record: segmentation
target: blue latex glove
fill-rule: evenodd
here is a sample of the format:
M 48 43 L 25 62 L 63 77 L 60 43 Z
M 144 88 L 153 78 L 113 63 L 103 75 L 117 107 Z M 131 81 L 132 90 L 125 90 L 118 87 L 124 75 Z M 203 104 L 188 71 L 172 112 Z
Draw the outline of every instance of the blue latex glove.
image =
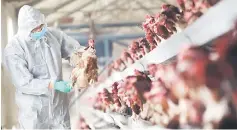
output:
M 54 89 L 59 91 L 62 92 L 67 93 L 71 91 L 72 89 L 72 87 L 71 87 L 69 82 L 63 81 L 56 81 L 54 84 Z

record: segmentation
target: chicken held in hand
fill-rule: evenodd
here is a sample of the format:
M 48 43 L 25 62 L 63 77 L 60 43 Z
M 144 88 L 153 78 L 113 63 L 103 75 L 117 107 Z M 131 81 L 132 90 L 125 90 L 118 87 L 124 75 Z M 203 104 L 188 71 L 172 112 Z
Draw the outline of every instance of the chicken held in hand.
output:
M 94 46 L 94 40 L 89 40 L 89 43 L 88 41 L 89 46 L 83 50 L 85 51 L 80 54 L 80 56 L 78 53 L 74 53 L 71 58 L 70 63 L 75 65 L 75 67 L 72 72 L 71 77 L 73 87 L 80 88 L 85 88 L 89 86 L 91 84 L 96 82 L 98 77 L 98 74 L 97 57 L 95 53 L 96 52 Z

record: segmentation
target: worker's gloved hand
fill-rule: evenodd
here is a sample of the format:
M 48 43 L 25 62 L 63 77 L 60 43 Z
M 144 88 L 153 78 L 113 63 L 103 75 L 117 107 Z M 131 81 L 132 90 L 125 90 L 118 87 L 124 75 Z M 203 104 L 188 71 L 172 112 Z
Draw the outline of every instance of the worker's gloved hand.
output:
M 53 87 L 54 89 L 59 91 L 62 92 L 67 93 L 71 91 L 72 89 L 72 87 L 69 82 L 63 81 L 55 81 L 53 85 Z

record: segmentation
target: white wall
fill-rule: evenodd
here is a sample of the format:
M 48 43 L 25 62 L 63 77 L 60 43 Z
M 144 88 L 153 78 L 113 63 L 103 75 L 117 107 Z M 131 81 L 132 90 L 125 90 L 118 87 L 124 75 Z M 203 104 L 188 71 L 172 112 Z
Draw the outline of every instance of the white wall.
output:
M 1 124 L 6 128 L 12 128 L 12 126 L 17 124 L 17 107 L 15 104 L 15 90 L 12 84 L 11 83 L 9 76 L 6 70 L 3 65 L 2 60 L 1 61 L 1 106 Z M 3 53 L 4 48 L 6 45 L 9 39 L 16 31 L 16 18 L 15 9 L 10 5 L 2 2 L 1 5 L 1 53 Z

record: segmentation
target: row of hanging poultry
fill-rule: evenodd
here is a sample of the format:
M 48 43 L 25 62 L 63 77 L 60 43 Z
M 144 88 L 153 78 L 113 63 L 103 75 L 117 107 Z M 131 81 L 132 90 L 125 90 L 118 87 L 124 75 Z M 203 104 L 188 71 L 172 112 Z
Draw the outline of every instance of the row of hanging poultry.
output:
M 160 12 L 153 16 L 151 15 L 147 15 L 145 20 L 142 24 L 142 28 L 145 32 L 145 36 L 146 37 L 135 40 L 129 45 L 128 49 L 126 49 L 122 52 L 121 56 L 109 65 L 108 66 L 108 76 L 109 76 L 115 71 L 122 71 L 127 68 L 130 64 L 132 64 L 137 60 L 138 60 L 155 48 L 160 44 L 160 42 L 167 39 L 179 30 L 181 30 L 187 26 L 191 24 L 199 17 L 204 13 L 212 6 L 218 2 L 220 0 L 177 0 L 179 7 L 177 7 L 173 5 L 167 4 L 163 4 L 161 7 L 161 12 Z
M 119 113 L 122 115 L 131 115 L 131 118 L 135 120 L 142 119 L 165 128 L 209 128 L 221 129 L 232 128 L 232 129 L 237 128 L 237 79 L 237 64 L 236 60 L 237 56 L 237 46 L 236 27 L 235 29 L 218 38 L 213 42 L 214 46 L 211 50 L 202 46 L 189 46 L 180 51 L 176 58 L 176 60 L 166 65 L 158 64 L 152 64 L 148 66 L 149 73 L 146 73 L 135 70 L 134 75 L 115 83 L 110 87 L 113 89 L 104 89 L 102 92 L 98 93 L 94 107 L 94 108 L 108 113 L 112 112 Z M 152 80 L 149 76 L 153 77 Z
M 237 38 L 236 34 L 237 30 L 237 23 L 235 28 L 213 41 L 213 45 L 211 50 L 203 46 L 188 46 L 182 50 L 180 52 L 175 59 L 175 61 L 165 65 L 159 64 L 152 64 L 148 65 L 148 73 L 135 70 L 133 76 L 128 76 L 127 78 L 113 84 L 110 89 L 103 89 L 103 91 L 97 94 L 94 108 L 106 112 L 114 112 L 123 115 L 130 115 L 135 120 L 142 119 L 165 128 L 214 128 L 216 129 L 237 128 L 237 61 Z M 123 52 L 120 58 L 113 63 L 109 68 L 114 71 L 122 71 L 128 66 L 143 57 L 157 46 L 161 41 L 166 39 L 176 32 L 180 24 L 190 24 L 202 14 L 204 10 L 209 8 L 217 2 L 209 3 L 211 0 L 206 1 L 204 0 L 177 0 L 180 8 L 166 4 L 162 6 L 162 12 L 154 16 L 147 16 L 146 20 L 143 24 L 143 28 L 146 33 L 146 37 L 133 41 L 128 50 Z M 82 128 L 90 129 L 83 119 L 81 119 Z M 192 15 L 188 18 L 185 17 L 186 13 L 192 12 Z

